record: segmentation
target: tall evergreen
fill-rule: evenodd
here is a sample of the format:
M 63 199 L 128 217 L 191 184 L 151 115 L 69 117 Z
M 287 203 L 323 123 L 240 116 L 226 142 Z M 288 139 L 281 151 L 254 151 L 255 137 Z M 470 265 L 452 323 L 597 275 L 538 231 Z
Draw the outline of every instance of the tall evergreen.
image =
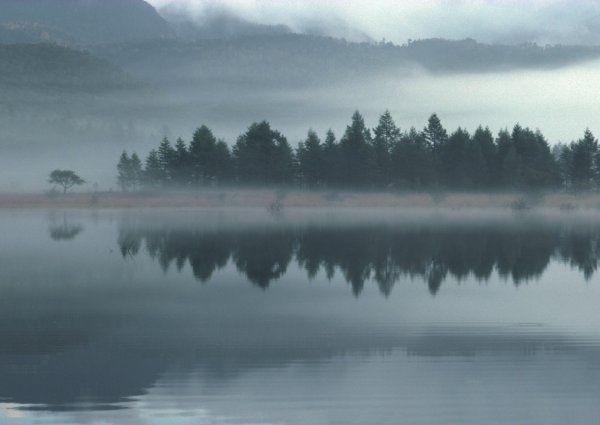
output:
M 373 148 L 374 160 L 374 176 L 373 174 L 374 183 L 378 185 L 387 185 L 391 183 L 391 149 L 398 143 L 400 136 L 400 130 L 396 125 L 389 111 L 387 109 L 379 118 L 378 126 L 374 130 Z
M 180 138 L 178 138 L 175 144 L 174 150 L 174 154 L 171 168 L 172 180 L 173 183 L 178 186 L 186 186 L 190 184 L 191 177 L 190 156 L 185 142 Z
M 442 125 L 440 120 L 438 116 L 434 113 L 429 117 L 427 126 L 424 129 L 424 133 L 425 139 L 431 148 L 433 152 L 439 151 L 443 145 L 448 139 L 448 135 L 447 132 Z
M 542 134 L 539 130 L 533 131 L 528 128 L 523 128 L 519 125 L 516 125 L 511 136 L 512 140 L 520 166 L 521 179 L 520 183 L 521 187 L 528 188 L 553 187 L 558 185 L 559 173 L 558 166 L 554 160 L 548 143 Z
M 497 150 L 497 175 L 498 183 L 501 187 L 510 188 L 515 188 L 519 186 L 521 181 L 521 165 L 519 160 L 510 134 L 507 129 L 504 129 L 499 132 L 496 140 Z
M 149 154 L 145 161 L 145 165 L 143 177 L 143 183 L 146 187 L 154 189 L 164 186 L 165 182 L 165 178 L 159 157 L 158 150 L 152 149 Z
M 552 152 L 553 156 L 555 160 L 558 165 L 560 180 L 560 184 L 563 189 L 568 189 L 572 187 L 572 153 L 571 146 L 559 143 L 553 147 Z
M 195 131 L 189 149 L 189 165 L 191 172 L 191 180 L 196 184 L 215 184 L 225 181 L 229 176 L 231 165 L 231 154 L 229 148 L 225 142 L 216 138 L 211 130 L 205 125 L 203 125 Z
M 123 191 L 136 190 L 140 185 L 142 178 L 142 164 L 137 154 L 133 153 L 131 157 L 129 157 L 126 151 L 123 151 L 118 162 L 117 167 L 118 172 L 117 179 L 119 185 Z
M 324 183 L 330 187 L 336 186 L 340 184 L 339 176 L 340 178 L 341 162 L 340 148 L 336 138 L 335 133 L 330 129 L 326 132 L 326 137 L 322 147 L 322 153 L 323 157 L 322 166 L 323 167 L 322 176 Z
M 216 151 L 217 140 L 213 133 L 206 125 L 203 125 L 195 131 L 189 148 L 190 164 L 192 172 L 192 179 L 195 184 L 206 184 L 211 182 L 215 172 L 214 156 Z
M 130 160 L 130 166 L 131 186 L 133 190 L 137 190 L 141 186 L 143 178 L 143 168 L 142 163 L 139 157 L 136 153 L 132 153 Z
M 498 176 L 499 172 L 497 164 L 497 147 L 492 133 L 488 127 L 483 128 L 480 124 L 473 135 L 472 138 L 472 142 L 477 145 L 482 157 L 483 161 L 481 173 L 483 175 L 478 186 L 487 187 L 492 187 L 498 185 Z
M 369 130 L 365 125 L 362 115 L 357 111 L 353 114 L 351 124 L 347 127 L 344 135 L 340 143 L 340 151 L 342 163 L 341 172 L 342 184 L 353 187 L 364 187 L 370 185 L 373 173 L 373 149 L 371 143 L 371 135 Z
M 443 147 L 448 140 L 448 135 L 438 116 L 434 113 L 429 117 L 427 126 L 424 128 L 423 133 L 426 141 L 432 153 L 432 159 L 435 178 L 438 185 L 440 181 L 444 173 L 442 161 L 442 153 Z
M 470 186 L 468 169 L 471 164 L 467 164 L 467 153 L 471 140 L 468 132 L 459 127 L 449 138 L 447 142 L 440 146 L 440 153 L 441 165 L 439 178 L 439 182 L 442 186 L 456 188 L 462 188 Z
M 323 147 L 317 134 L 313 130 L 309 130 L 306 140 L 299 143 L 296 154 L 302 179 L 310 187 L 316 187 L 322 185 L 323 181 L 323 173 L 324 169 L 323 164 Z
M 583 138 L 571 144 L 571 166 L 570 174 L 573 187 L 580 189 L 589 189 L 595 186 L 598 181 L 598 142 L 590 130 L 586 129 Z
M 232 158 L 230 149 L 224 140 L 218 140 L 215 148 L 212 162 L 213 164 L 213 179 L 217 184 L 223 183 L 231 179 L 232 165 Z
M 173 167 L 176 156 L 176 151 L 172 146 L 169 140 L 165 137 L 160 144 L 157 151 L 159 166 L 160 167 L 162 184 L 167 185 L 171 184 L 173 176 Z
M 292 150 L 286 139 L 280 132 L 273 130 L 268 122 L 264 121 L 258 123 L 253 123 L 244 134 L 239 137 L 233 149 L 233 159 L 237 178 L 239 183 L 266 184 L 277 184 L 290 183 L 294 176 L 294 158 Z
M 126 151 L 123 151 L 120 157 L 119 161 L 117 165 L 117 170 L 118 174 L 117 177 L 117 181 L 122 191 L 126 191 L 131 188 L 130 177 L 130 159 Z
M 392 178 L 396 187 L 400 188 L 419 189 L 431 185 L 434 180 L 434 168 L 432 152 L 423 132 L 418 132 L 413 126 L 409 131 L 401 135 L 398 141 L 392 148 L 391 156 L 392 170 Z

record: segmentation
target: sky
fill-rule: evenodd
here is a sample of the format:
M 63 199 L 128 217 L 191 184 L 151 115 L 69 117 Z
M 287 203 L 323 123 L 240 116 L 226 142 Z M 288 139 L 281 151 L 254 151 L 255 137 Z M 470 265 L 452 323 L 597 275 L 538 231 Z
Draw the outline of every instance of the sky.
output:
M 376 41 L 384 39 L 400 44 L 412 39 L 438 37 L 460 39 L 470 37 L 488 43 L 520 43 L 530 41 L 542 44 L 600 44 L 600 0 L 369 0 L 150 0 L 146 0 L 157 8 L 173 4 L 191 12 L 200 21 L 209 9 L 220 8 L 227 9 L 250 21 L 265 24 L 285 24 L 299 33 L 315 26 L 332 28 L 332 36 L 364 34 Z

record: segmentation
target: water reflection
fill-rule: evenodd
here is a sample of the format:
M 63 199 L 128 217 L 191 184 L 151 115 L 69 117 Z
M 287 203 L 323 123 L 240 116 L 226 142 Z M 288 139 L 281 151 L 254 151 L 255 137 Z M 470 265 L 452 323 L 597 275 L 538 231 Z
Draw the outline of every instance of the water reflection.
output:
M 471 276 L 480 281 L 487 281 L 494 272 L 518 285 L 539 277 L 553 259 L 566 262 L 581 271 L 588 281 L 597 269 L 599 258 L 600 225 L 584 225 L 567 221 L 553 222 L 522 219 L 508 222 L 459 223 L 440 225 L 430 222 L 382 224 L 373 223 L 354 226 L 325 226 L 312 224 L 305 226 L 260 226 L 256 228 L 231 229 L 226 226 L 206 229 L 202 224 L 188 226 L 168 225 L 158 226 L 129 223 L 120 227 L 118 241 L 123 257 L 136 256 L 142 252 L 157 260 L 165 272 L 172 266 L 181 271 L 188 262 L 196 278 L 203 283 L 210 280 L 214 273 L 231 262 L 252 283 L 262 288 L 266 288 L 285 274 L 290 263 L 294 261 L 305 270 L 308 278 L 312 279 L 322 270 L 330 280 L 338 271 L 350 285 L 354 294 L 359 295 L 368 281 L 373 280 L 383 295 L 389 296 L 394 285 L 403 277 L 420 278 L 426 282 L 431 293 L 436 294 L 448 276 L 459 281 Z
M 52 240 L 57 241 L 66 241 L 75 239 L 84 229 L 83 225 L 78 224 L 74 224 L 70 223 L 65 212 L 62 218 L 62 223 L 53 216 L 50 217 L 50 221 L 51 223 L 48 230 L 50 236 Z
M 57 244 L 47 237 L 48 217 L 41 215 L 0 216 L 0 321 L 0 424 L 54 423 L 167 424 L 171 423 L 325 425 L 395 424 L 404 420 L 408 423 L 529 423 L 536 424 L 588 423 L 600 414 L 597 399 L 600 389 L 599 285 L 582 283 L 597 270 L 600 221 L 593 218 L 496 217 L 398 217 L 394 214 L 350 217 L 338 212 L 309 218 L 290 214 L 274 219 L 264 213 L 195 211 L 174 214 L 108 213 L 92 218 L 67 214 L 67 223 L 82 223 L 86 230 L 70 242 Z M 430 296 L 422 281 L 434 292 L 445 284 L 435 297 Z M 531 278 L 539 280 L 539 285 L 520 285 Z M 518 291 L 504 279 L 520 284 Z

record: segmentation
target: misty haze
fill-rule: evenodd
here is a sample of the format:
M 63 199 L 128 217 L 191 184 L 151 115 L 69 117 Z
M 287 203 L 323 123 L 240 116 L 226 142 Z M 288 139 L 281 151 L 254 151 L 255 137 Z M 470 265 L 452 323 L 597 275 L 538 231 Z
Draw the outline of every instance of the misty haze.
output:
M 600 265 L 600 105 L 600 4 L 594 1 L 481 0 L 433 1 L 201 0 L 0 0 L 0 421 L 0 425 L 53 424 L 361 425 L 366 424 L 586 424 L 600 421 L 600 332 L 598 269 Z

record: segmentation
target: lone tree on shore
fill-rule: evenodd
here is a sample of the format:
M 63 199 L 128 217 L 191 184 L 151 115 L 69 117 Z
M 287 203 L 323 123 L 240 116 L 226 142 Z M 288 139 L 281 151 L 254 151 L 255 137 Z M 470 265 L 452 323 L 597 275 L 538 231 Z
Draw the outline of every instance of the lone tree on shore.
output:
M 67 193 L 67 190 L 77 185 L 81 185 L 85 183 L 85 181 L 73 171 L 69 170 L 57 170 L 51 171 L 48 182 L 52 184 L 57 184 L 63 188 L 63 193 Z

